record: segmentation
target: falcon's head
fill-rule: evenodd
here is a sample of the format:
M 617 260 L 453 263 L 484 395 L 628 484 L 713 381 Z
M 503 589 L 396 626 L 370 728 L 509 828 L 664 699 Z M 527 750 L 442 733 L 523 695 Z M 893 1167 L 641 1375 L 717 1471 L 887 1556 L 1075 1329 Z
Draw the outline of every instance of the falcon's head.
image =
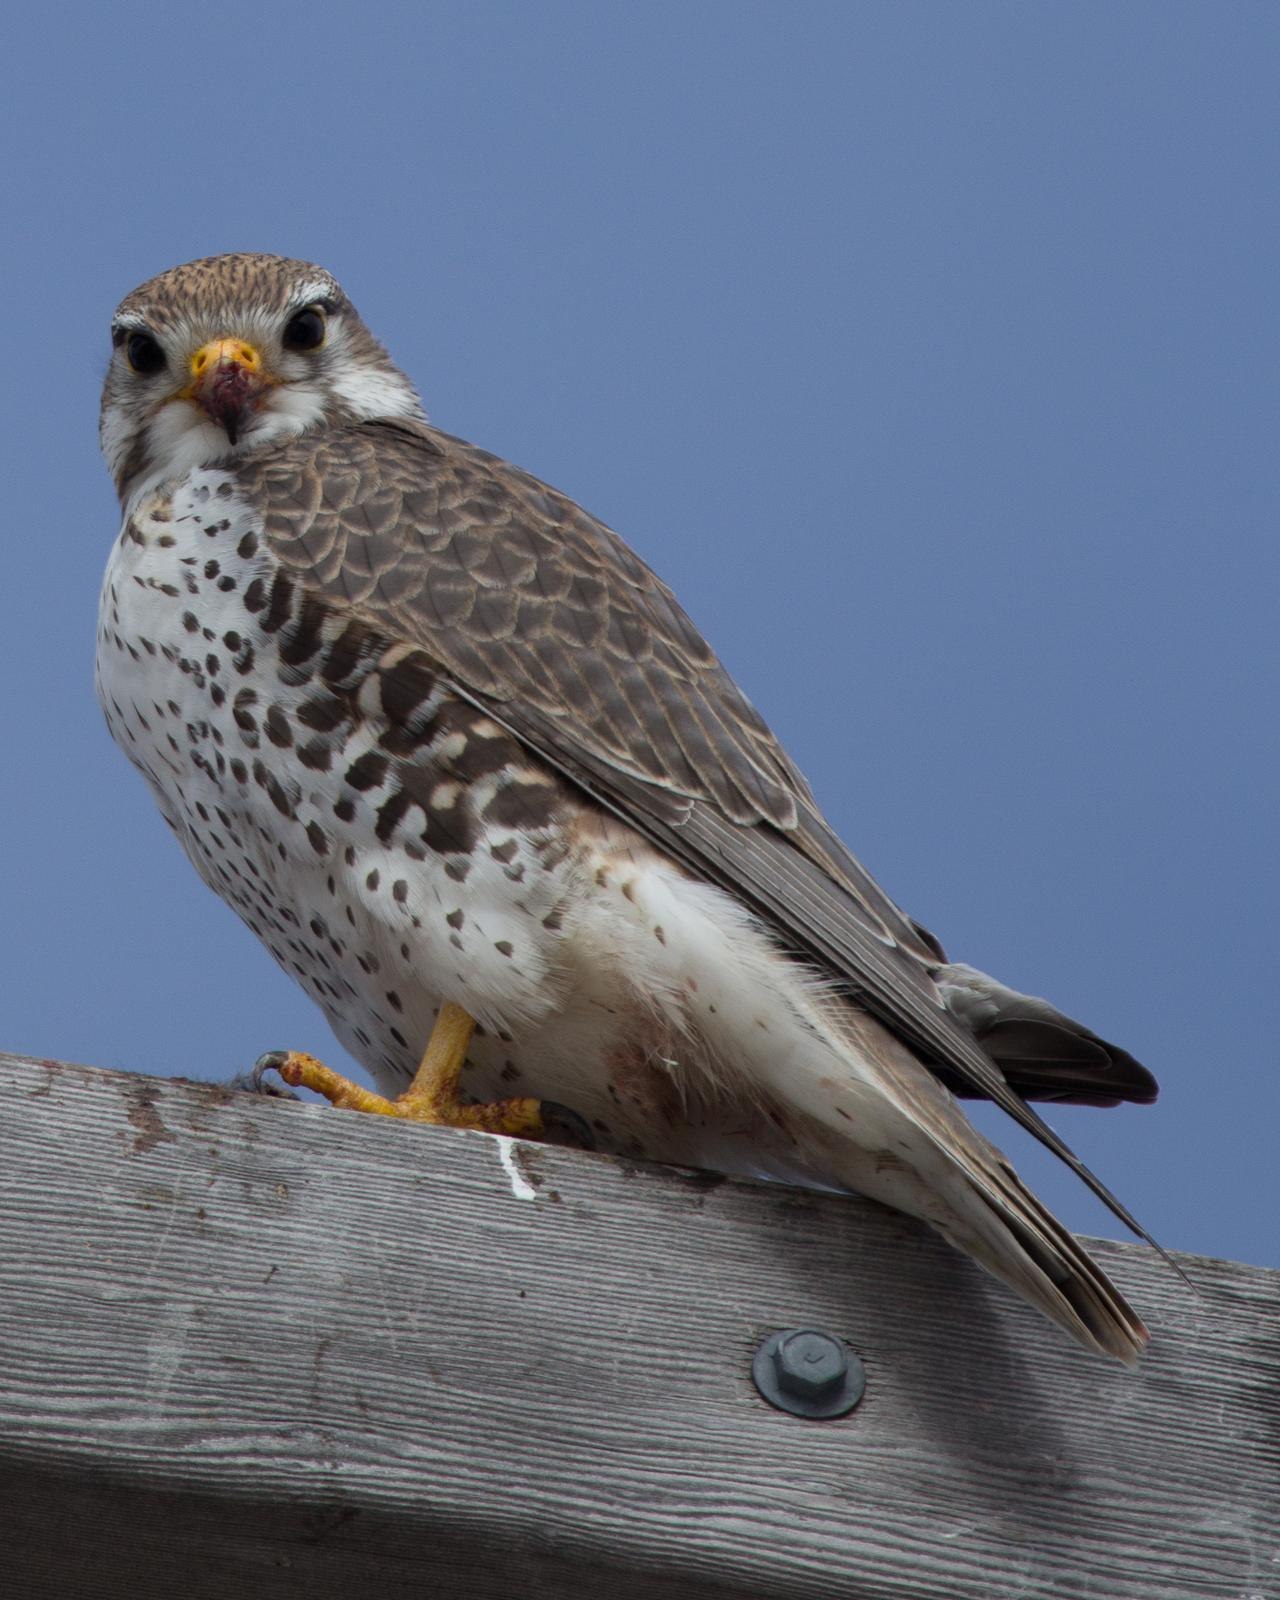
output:
M 112 321 L 113 354 L 104 387 L 100 425 L 101 445 L 123 502 L 139 489 L 200 466 L 209 466 L 318 425 L 423 415 L 417 393 L 364 325 L 334 277 L 314 264 L 267 255 L 230 254 L 188 262 L 151 279 L 122 300 Z

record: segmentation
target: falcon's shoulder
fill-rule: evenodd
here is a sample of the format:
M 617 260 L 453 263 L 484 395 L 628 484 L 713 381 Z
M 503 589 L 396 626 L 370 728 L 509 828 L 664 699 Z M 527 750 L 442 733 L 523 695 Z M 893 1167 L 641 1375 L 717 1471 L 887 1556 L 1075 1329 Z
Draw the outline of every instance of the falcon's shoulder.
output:
M 260 505 L 271 550 L 291 576 L 332 604 L 352 611 L 387 635 L 423 647 L 461 688 L 545 723 L 548 738 L 580 746 L 591 758 L 652 791 L 654 802 L 676 816 L 694 799 L 707 799 L 734 821 L 796 828 L 798 803 L 810 800 L 806 782 L 665 585 L 621 539 L 567 496 L 502 459 L 424 424 L 387 421 L 303 437 L 251 467 L 250 491 Z

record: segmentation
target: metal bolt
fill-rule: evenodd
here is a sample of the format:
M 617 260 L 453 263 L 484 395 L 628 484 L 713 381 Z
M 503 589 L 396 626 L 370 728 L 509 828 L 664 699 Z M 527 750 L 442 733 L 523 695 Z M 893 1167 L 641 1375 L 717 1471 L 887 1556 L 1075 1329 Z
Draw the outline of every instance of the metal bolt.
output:
M 839 1387 L 849 1368 L 847 1348 L 838 1340 L 817 1331 L 800 1331 L 787 1334 L 773 1353 L 780 1388 L 789 1394 L 808 1399 L 830 1394 Z
M 753 1376 L 759 1392 L 772 1404 L 795 1415 L 816 1418 L 829 1418 L 846 1414 L 861 1399 L 865 1386 L 865 1373 L 859 1359 L 842 1340 L 818 1330 L 791 1330 L 780 1331 L 767 1338 L 757 1350 L 753 1365 Z

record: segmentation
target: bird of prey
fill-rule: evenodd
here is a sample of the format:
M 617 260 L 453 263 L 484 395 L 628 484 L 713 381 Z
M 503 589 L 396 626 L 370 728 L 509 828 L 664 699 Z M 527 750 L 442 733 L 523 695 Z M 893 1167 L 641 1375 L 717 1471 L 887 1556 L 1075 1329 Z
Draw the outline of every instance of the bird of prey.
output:
M 991 1098 L 1060 1155 L 1134 1228 L 1133 1220 L 1027 1103 L 1152 1101 L 1157 1086 L 1136 1060 L 1050 1007 L 959 963 L 888 898 L 825 822 L 807 782 L 664 585 L 616 534 L 553 487 L 428 423 L 419 399 L 330 273 L 312 263 L 237 253 L 176 266 L 131 292 L 116 309 L 101 417 L 101 443 L 124 510 L 102 589 L 95 679 L 111 732 L 144 776 L 196 869 L 306 989 L 382 1093 L 351 1084 L 308 1055 L 272 1056 L 284 1076 L 354 1108 L 536 1138 L 545 1101 L 572 1108 L 603 1150 L 862 1193 L 924 1220 L 1091 1349 L 1132 1362 L 1148 1335 L 1117 1289 L 961 1112 L 956 1095 Z

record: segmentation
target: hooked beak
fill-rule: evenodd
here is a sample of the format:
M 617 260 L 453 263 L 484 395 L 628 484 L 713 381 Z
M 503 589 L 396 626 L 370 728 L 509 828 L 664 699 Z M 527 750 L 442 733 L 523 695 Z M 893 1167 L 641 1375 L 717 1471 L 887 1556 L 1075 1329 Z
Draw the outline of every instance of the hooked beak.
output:
M 211 419 L 223 427 L 231 444 L 235 444 L 246 423 L 260 404 L 262 396 L 272 381 L 266 374 L 258 351 L 244 340 L 223 338 L 208 342 L 195 352 L 190 363 L 191 380 L 181 392 L 181 397 L 199 405 Z

